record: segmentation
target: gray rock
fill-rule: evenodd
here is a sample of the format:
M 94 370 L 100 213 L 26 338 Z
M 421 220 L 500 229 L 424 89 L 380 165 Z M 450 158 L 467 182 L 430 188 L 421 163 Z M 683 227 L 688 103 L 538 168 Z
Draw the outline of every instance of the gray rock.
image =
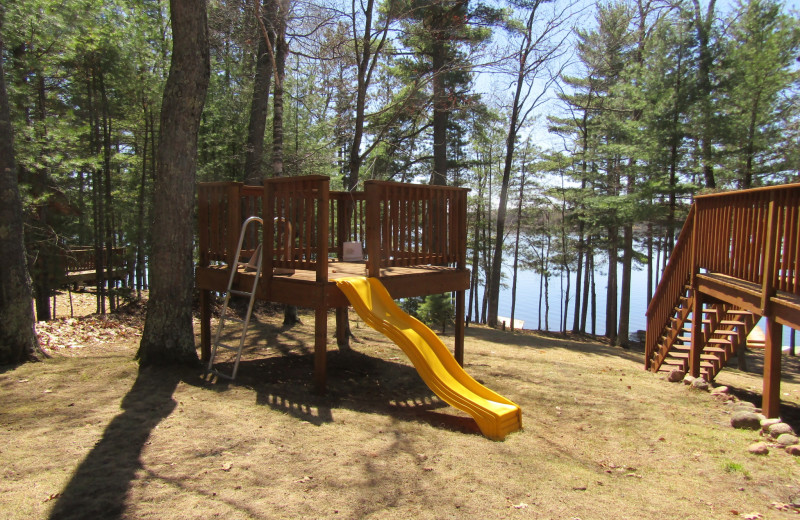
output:
M 740 401 L 736 403 L 733 405 L 734 411 L 739 410 L 745 410 L 754 411 L 755 413 L 756 408 L 754 404 L 748 401 Z
M 716 395 L 721 394 L 727 395 L 729 392 L 729 388 L 726 386 L 720 386 L 713 388 L 711 391 L 712 395 Z
M 737 411 L 732 414 L 731 419 L 731 426 L 738 429 L 759 430 L 761 427 L 760 422 L 763 417 L 759 414 L 747 411 Z
M 800 445 L 794 444 L 796 445 L 790 445 L 786 447 L 786 452 L 791 455 L 794 456 L 800 456 Z
M 681 370 L 676 368 L 669 372 L 667 379 L 668 382 L 679 382 L 683 380 L 685 375 L 685 372 Z
M 769 418 L 761 421 L 761 427 L 762 431 L 767 432 L 768 432 L 770 427 L 776 424 L 782 423 L 780 418 Z
M 751 444 L 748 448 L 748 452 L 755 455 L 766 455 L 769 453 L 769 449 L 766 443 L 762 442 Z
M 704 391 L 708 391 L 710 387 L 709 383 L 703 378 L 699 377 L 694 380 L 691 384 L 691 388 L 697 390 Z
M 685 385 L 690 385 L 694 382 L 695 378 L 692 376 L 687 374 L 687 375 L 684 376 L 683 381 Z
M 767 430 L 770 436 L 777 439 L 780 435 L 787 434 L 793 434 L 795 433 L 790 425 L 785 423 L 779 422 L 768 427 Z
M 785 433 L 778 436 L 776 440 L 777 443 L 783 446 L 789 446 L 798 444 L 800 441 L 794 434 Z

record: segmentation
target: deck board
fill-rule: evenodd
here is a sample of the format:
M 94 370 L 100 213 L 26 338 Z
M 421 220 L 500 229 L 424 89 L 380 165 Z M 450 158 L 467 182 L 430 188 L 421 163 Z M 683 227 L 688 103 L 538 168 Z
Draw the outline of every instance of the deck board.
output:
M 350 276 L 366 276 L 366 264 L 362 262 L 348 262 L 330 261 L 328 267 L 328 282 L 324 283 L 324 288 L 317 283 L 315 271 L 297 269 L 293 274 L 276 274 L 271 277 L 271 284 L 267 283 L 268 277 L 262 275 L 257 291 L 257 298 L 264 300 L 307 307 L 315 307 L 325 294 L 330 308 L 346 306 L 348 302 L 335 283 L 337 279 Z M 465 290 L 469 288 L 469 270 L 441 266 L 423 265 L 425 266 L 391 267 L 382 268 L 379 278 L 394 298 L 399 298 Z M 220 292 L 226 291 L 229 274 L 227 266 L 196 267 L 196 280 L 198 288 Z M 255 274 L 240 268 L 235 278 L 234 289 L 250 291 Z

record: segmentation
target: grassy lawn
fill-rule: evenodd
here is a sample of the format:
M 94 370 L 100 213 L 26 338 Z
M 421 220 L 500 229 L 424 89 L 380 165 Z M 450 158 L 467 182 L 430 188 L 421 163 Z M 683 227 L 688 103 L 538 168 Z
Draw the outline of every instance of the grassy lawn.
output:
M 730 405 L 643 370 L 643 354 L 587 340 L 497 331 L 473 325 L 467 329 L 465 368 L 475 378 L 522 406 L 524 430 L 495 443 L 481 436 L 469 416 L 444 404 L 428 390 L 398 347 L 357 321 L 351 321 L 356 338 L 350 351 L 339 351 L 331 338 L 328 394 L 319 397 L 312 392 L 313 315 L 304 315 L 304 324 L 284 330 L 280 316 L 260 313 L 235 383 L 204 381 L 200 370 L 153 369 L 140 372 L 133 356 L 139 343 L 135 333 L 98 334 L 103 322 L 43 362 L 0 370 L 0 517 L 5 519 L 82 518 L 170 519 L 403 518 L 676 519 L 795 518 L 794 509 L 782 507 L 800 495 L 800 467 L 793 457 L 776 448 L 763 457 L 747 454 L 748 445 L 759 440 L 759 433 L 733 430 L 729 425 Z M 741 397 L 759 396 L 760 375 L 725 369 L 716 383 L 730 385 Z M 800 395 L 795 359 L 784 358 L 783 394 L 787 416 L 796 417 Z

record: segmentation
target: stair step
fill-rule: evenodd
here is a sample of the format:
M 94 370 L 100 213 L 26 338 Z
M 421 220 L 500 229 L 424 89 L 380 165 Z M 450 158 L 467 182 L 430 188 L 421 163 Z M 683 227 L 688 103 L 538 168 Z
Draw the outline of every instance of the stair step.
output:
M 700 357 L 702 361 L 703 360 L 714 361 L 721 361 L 719 357 L 713 354 L 709 354 L 701 353 Z M 690 356 L 690 353 L 686 353 L 680 352 L 681 353 L 670 352 L 670 356 L 676 359 L 684 359 L 688 360 Z
M 738 336 L 739 332 L 738 331 L 730 330 L 717 330 L 713 332 L 715 334 L 727 336 Z
M 718 353 L 723 354 L 727 353 L 727 350 L 723 348 L 717 347 L 706 346 L 704 349 L 704 352 L 714 353 Z
M 710 344 L 719 344 L 732 345 L 732 343 L 730 340 L 721 338 L 712 338 L 708 340 L 709 345 Z
M 743 326 L 747 325 L 744 322 L 736 320 L 721 320 L 719 325 L 732 326 Z

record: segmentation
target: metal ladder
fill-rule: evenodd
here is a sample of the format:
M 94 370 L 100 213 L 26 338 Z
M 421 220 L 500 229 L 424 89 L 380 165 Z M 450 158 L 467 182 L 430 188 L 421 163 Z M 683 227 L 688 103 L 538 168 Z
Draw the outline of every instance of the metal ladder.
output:
M 255 299 L 255 294 L 262 267 L 263 257 L 261 245 L 259 245 L 249 262 L 243 262 L 239 260 L 245 236 L 249 225 L 256 222 L 263 226 L 263 219 L 253 216 L 246 219 L 242 226 L 234 261 L 230 266 L 231 271 L 224 299 L 223 308 L 219 320 L 206 372 L 227 379 L 234 380 L 236 376 Z M 236 355 L 233 370 L 230 375 L 217 371 L 213 367 L 218 348 L 235 351 Z M 249 297 L 247 312 L 243 321 L 237 318 L 226 318 L 231 295 L 245 296 Z M 247 268 L 256 269 L 252 287 L 250 291 L 241 291 L 232 289 L 233 284 L 238 268 L 243 266 Z M 238 347 L 220 342 L 223 329 L 227 320 L 242 324 L 242 329 Z

